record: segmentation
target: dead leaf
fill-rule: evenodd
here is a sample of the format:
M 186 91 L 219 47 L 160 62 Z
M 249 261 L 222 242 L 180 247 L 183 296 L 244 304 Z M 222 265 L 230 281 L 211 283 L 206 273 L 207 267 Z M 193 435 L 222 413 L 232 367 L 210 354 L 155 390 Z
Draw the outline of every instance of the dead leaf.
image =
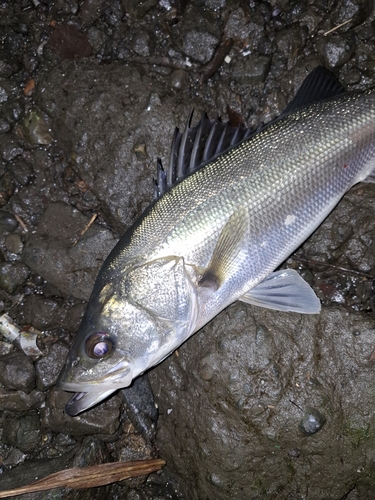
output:
M 74 25 L 65 24 L 61 24 L 56 26 L 56 27 L 51 34 L 50 41 L 51 46 L 57 55 L 64 59 L 73 59 L 87 57 L 91 56 L 93 53 L 92 47 L 88 39 L 87 35 L 82 32 Z
M 244 120 L 241 114 L 232 108 L 228 105 L 227 106 L 227 112 L 229 119 L 229 124 L 233 127 L 245 126 L 244 125 Z
M 31 96 L 35 89 L 35 80 L 33 79 L 29 79 L 24 88 L 23 92 L 26 97 Z
M 50 475 L 29 485 L 14 489 L 0 492 L 0 498 L 5 498 L 38 491 L 43 491 L 59 487 L 63 487 L 77 489 L 84 489 L 102 486 L 123 480 L 128 478 L 146 475 L 161 469 L 166 463 L 163 459 L 152 459 L 148 460 L 127 462 L 118 462 L 101 464 L 88 467 L 67 469 Z

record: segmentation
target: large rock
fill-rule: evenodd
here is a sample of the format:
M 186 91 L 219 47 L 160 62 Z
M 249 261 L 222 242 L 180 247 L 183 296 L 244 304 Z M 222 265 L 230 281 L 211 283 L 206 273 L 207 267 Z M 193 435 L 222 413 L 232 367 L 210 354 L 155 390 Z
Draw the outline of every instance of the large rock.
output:
M 90 219 L 77 210 L 63 203 L 51 203 L 46 209 L 39 222 L 36 232 L 29 236 L 23 250 L 22 259 L 29 267 L 55 286 L 62 292 L 80 299 L 87 300 L 90 295 L 96 276 L 101 265 L 117 241 L 108 229 L 97 224 L 93 224 L 87 229 L 88 224 Z
M 373 438 L 375 434 L 374 397 L 375 373 L 370 356 L 375 346 L 373 321 L 359 314 L 348 313 L 344 308 L 324 308 L 321 315 L 307 316 L 274 312 L 236 303 L 218 316 L 150 374 L 160 412 L 157 445 L 170 467 L 184 479 L 186 497 L 190 500 L 208 499 L 223 500 L 231 499 L 288 498 L 291 493 L 297 498 L 322 498 L 335 500 L 345 497 L 357 480 L 359 472 L 375 479 L 372 465 L 374 458 Z M 309 416 L 311 422 L 321 418 L 321 431 L 314 433 L 301 433 L 301 421 Z
M 102 207 L 110 223 L 120 231 L 128 227 L 151 200 L 153 191 L 152 177 L 156 175 L 156 159 L 161 156 L 167 165 L 174 127 L 185 122 L 194 103 L 190 100 L 184 105 L 179 96 L 165 82 L 151 76 L 135 66 L 119 66 L 114 64 L 108 67 L 92 63 L 82 66 L 78 72 L 75 64 L 66 63 L 60 71 L 55 71 L 47 78 L 43 92 L 40 96 L 43 107 L 52 119 L 54 129 L 58 130 L 59 144 L 65 148 L 67 157 L 71 159 L 79 175 L 101 201 Z M 82 88 L 90 88 L 90 92 L 82 91 Z

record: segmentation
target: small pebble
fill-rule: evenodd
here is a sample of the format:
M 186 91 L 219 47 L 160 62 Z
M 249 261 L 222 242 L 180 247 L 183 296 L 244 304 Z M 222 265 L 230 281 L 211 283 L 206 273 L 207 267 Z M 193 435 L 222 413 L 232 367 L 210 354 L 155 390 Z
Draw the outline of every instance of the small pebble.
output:
M 317 410 L 313 408 L 308 408 L 301 420 L 298 427 L 300 431 L 304 434 L 308 436 L 312 435 L 321 430 L 326 422 L 326 418 Z
M 288 456 L 290 456 L 292 458 L 299 458 L 300 454 L 300 451 L 297 449 L 293 449 L 288 451 Z
M 18 227 L 18 223 L 17 220 L 14 215 L 9 212 L 1 210 L 0 211 L 0 235 L 2 231 L 3 232 L 12 232 Z
M 20 262 L 4 262 L 0 264 L 0 288 L 12 295 L 18 288 L 24 284 L 29 276 L 30 272 L 29 268 L 25 265 Z
M 6 249 L 10 252 L 16 254 L 21 254 L 23 247 L 23 245 L 20 234 L 14 233 L 16 234 L 11 234 L 6 237 L 5 242 Z

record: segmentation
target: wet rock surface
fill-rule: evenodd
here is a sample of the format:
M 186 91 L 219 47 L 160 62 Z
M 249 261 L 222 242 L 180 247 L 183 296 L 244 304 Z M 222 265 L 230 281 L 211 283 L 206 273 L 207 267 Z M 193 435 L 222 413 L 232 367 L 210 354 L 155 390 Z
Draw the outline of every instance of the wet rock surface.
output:
M 3 386 L 11 390 L 22 390 L 27 393 L 29 393 L 35 388 L 35 371 L 32 359 L 21 352 L 15 351 L 5 357 L 0 357 L 0 381 Z
M 342 308 L 323 308 L 322 315 L 315 317 L 289 316 L 236 304 L 221 313 L 219 317 L 178 350 L 178 356 L 174 355 L 149 374 L 160 411 L 158 437 L 158 445 L 167 454 L 175 471 L 187 467 L 186 477 L 195 478 L 185 491 L 186 498 L 243 498 L 244 492 L 251 492 L 252 498 L 309 498 L 313 489 L 313 498 L 342 498 L 354 485 L 354 465 L 372 478 L 374 380 L 373 365 L 369 358 L 373 350 L 375 329 L 372 319 L 365 319 L 359 314 L 350 314 Z M 309 481 L 305 480 L 307 471 L 311 474 Z M 360 334 L 356 335 L 360 323 Z
M 0 346 L 0 490 L 16 487 L 64 468 L 117 460 L 139 460 L 159 455 L 168 461 L 162 473 L 91 490 L 38 492 L 21 498 L 226 499 L 295 499 L 360 500 L 374 497 L 374 312 L 374 185 L 359 185 L 352 189 L 312 237 L 284 265 L 297 269 L 315 290 L 324 304 L 321 316 L 311 317 L 267 311 L 236 302 L 149 374 L 153 396 L 146 378 L 78 417 L 69 417 L 62 412 L 69 395 L 55 388 L 57 377 L 80 321 L 98 269 L 121 234 L 151 201 L 157 156 L 167 164 L 174 126 L 183 127 L 191 108 L 214 116 L 235 116 L 253 128 L 281 113 L 309 71 L 321 63 L 332 69 L 349 90 L 374 86 L 375 20 L 371 2 L 357 0 L 342 2 L 213 2 L 101 1 L 13 2 L 4 0 L 0 6 L 2 46 L 0 52 L 0 314 L 7 312 L 26 333 L 36 330 L 41 356 L 25 356 L 19 342 L 2 336 Z
M 113 247 L 116 241 L 108 230 L 97 225 L 92 225 L 85 233 L 89 219 L 76 209 L 62 203 L 50 203 L 41 217 L 36 231 L 27 239 L 22 256 L 23 261 L 35 272 L 41 275 L 60 290 L 79 299 L 88 299 L 91 290 L 97 273 L 105 258 Z M 50 256 L 47 260 L 46 255 Z

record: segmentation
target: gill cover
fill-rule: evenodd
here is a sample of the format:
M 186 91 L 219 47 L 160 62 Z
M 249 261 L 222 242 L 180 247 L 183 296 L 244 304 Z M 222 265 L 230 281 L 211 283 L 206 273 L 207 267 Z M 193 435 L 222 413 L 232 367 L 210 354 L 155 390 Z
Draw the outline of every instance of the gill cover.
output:
M 135 268 L 129 272 L 124 284 L 124 293 L 129 299 L 160 319 L 164 319 L 174 322 L 181 322 L 190 323 L 192 316 L 196 316 L 196 295 L 195 288 L 186 270 L 183 257 L 172 257 L 160 258 Z
M 196 289 L 186 269 L 183 258 L 168 256 L 138 265 L 119 275 L 110 284 L 106 284 L 97 294 L 91 297 L 88 311 L 96 310 L 94 315 L 87 314 L 83 321 L 61 377 L 59 385 L 62 389 L 78 392 L 67 405 L 67 412 L 72 415 L 80 412 L 97 403 L 117 389 L 129 386 L 134 378 L 162 360 L 183 342 L 194 330 L 198 313 Z
M 142 362 L 143 368 L 135 368 L 134 377 L 162 360 L 189 337 L 194 330 L 198 314 L 197 291 L 187 271 L 183 258 L 174 256 L 168 256 L 148 262 L 129 271 L 122 291 L 129 301 L 153 321 L 153 330 L 147 334 L 147 341 L 150 347 L 146 356 Z

